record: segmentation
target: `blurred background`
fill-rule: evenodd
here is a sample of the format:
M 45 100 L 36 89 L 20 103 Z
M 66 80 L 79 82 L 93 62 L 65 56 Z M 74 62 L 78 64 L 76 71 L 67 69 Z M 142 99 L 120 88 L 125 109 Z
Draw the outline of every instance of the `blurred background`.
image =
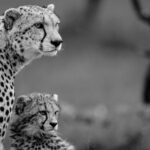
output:
M 73 144 L 74 144 L 77 150 L 145 150 L 150 149 L 150 145 L 149 141 L 150 135 L 150 105 L 143 102 L 143 93 L 145 86 L 145 77 L 148 72 L 149 64 L 148 58 L 144 56 L 144 51 L 150 49 L 150 26 L 142 22 L 137 16 L 130 0 L 55 0 L 51 1 L 47 0 L 0 0 L 0 9 L 1 15 L 7 8 L 31 4 L 43 6 L 53 2 L 56 7 L 56 12 L 61 19 L 60 32 L 64 41 L 63 50 L 55 57 L 44 57 L 35 61 L 21 72 L 16 78 L 15 87 L 16 85 L 16 96 L 33 92 L 43 92 L 58 93 L 62 107 L 62 111 L 60 119 L 60 126 L 59 131 L 63 137 Z M 143 9 L 150 15 L 150 0 L 141 0 Z M 5 142 L 6 150 L 9 150 L 9 131 Z

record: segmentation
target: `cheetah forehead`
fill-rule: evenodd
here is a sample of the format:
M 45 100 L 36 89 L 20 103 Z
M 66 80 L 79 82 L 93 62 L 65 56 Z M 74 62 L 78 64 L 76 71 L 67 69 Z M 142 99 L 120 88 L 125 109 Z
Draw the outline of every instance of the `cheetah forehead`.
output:
M 51 14 L 54 12 L 50 12 L 47 8 L 43 8 L 39 6 L 35 6 L 29 5 L 27 6 L 22 6 L 18 7 L 19 12 L 23 15 L 25 15 L 29 16 L 27 15 L 31 16 L 36 14 L 40 15 L 44 15 L 42 14 L 47 13 Z
M 17 8 L 22 12 L 31 12 L 36 13 L 45 12 L 46 11 L 50 13 L 55 13 L 49 9 L 48 8 L 35 5 L 23 5 L 25 6 L 21 6 Z
M 38 101 L 40 103 L 48 101 L 55 101 L 55 99 L 58 99 L 58 95 L 56 94 L 40 93 L 33 93 L 28 96 L 35 101 Z
M 41 108 L 45 109 L 45 107 L 43 108 L 43 106 L 45 106 L 49 109 L 50 109 L 52 108 L 51 106 L 53 106 L 53 108 L 54 108 L 59 109 L 60 109 L 60 106 L 58 102 L 58 98 L 57 100 L 55 99 L 57 94 L 53 94 L 41 93 L 31 93 L 33 94 L 29 95 L 30 98 L 32 102 L 31 101 L 32 105 L 32 109 L 34 106 L 34 108 L 38 108 L 41 107 Z
M 31 25 L 36 22 L 42 22 L 46 20 L 48 17 L 48 20 L 51 20 L 59 22 L 59 18 L 55 15 L 53 11 L 51 11 L 47 8 L 43 8 L 39 6 L 33 5 L 28 5 L 24 6 L 21 6 L 16 9 L 20 12 L 21 16 L 20 19 L 16 22 L 16 26 L 17 28 L 19 27 L 23 27 L 21 28 Z

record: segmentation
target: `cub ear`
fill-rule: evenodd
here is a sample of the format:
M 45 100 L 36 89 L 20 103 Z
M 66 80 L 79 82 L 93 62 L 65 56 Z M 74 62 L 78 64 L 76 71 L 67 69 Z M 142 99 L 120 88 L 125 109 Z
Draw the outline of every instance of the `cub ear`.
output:
M 55 6 L 54 4 L 49 4 L 47 7 L 50 11 L 54 12 Z
M 6 30 L 11 30 L 13 26 L 15 21 L 21 16 L 20 12 L 15 9 L 16 8 L 13 8 L 6 10 L 4 16 L 4 25 Z
M 59 98 L 57 94 L 52 94 L 52 99 L 56 101 L 57 103 Z
M 20 114 L 24 113 L 25 107 L 26 107 L 29 100 L 29 97 L 27 96 L 21 95 L 23 96 L 18 97 L 17 100 L 15 108 L 15 111 L 16 115 L 22 115 Z

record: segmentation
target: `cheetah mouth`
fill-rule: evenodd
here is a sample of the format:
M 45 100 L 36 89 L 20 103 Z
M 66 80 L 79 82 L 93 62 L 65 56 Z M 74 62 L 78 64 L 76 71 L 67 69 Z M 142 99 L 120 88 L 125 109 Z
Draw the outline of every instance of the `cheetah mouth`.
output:
M 46 55 L 50 55 L 53 56 L 57 55 L 58 51 L 57 49 L 53 49 L 55 50 L 48 51 L 44 51 L 42 52 Z
M 58 50 L 57 49 L 44 51 L 42 52 L 46 53 L 51 53 L 58 52 Z
M 53 50 L 51 50 L 50 53 L 57 52 L 59 51 L 56 49 Z

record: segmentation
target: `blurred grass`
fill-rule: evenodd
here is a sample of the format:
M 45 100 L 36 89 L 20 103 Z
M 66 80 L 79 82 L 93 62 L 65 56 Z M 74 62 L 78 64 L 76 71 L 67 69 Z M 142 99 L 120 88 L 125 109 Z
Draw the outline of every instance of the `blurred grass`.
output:
M 79 111 L 90 110 L 94 109 L 98 104 L 105 104 L 110 114 L 117 109 L 116 106 L 120 105 L 130 105 L 130 113 L 126 116 L 118 114 L 114 114 L 114 123 L 111 127 L 104 130 L 97 124 L 92 125 L 90 126 L 70 120 L 62 116 L 60 131 L 64 137 L 76 145 L 78 150 L 91 150 L 110 149 L 110 146 L 116 146 L 118 150 L 129 149 L 129 143 L 132 143 L 130 147 L 140 139 L 141 135 L 137 132 L 129 137 L 129 141 L 125 140 L 125 144 L 124 141 L 124 130 L 130 126 L 129 129 L 139 129 L 138 119 L 134 122 L 131 114 L 135 115 L 133 108 L 141 104 L 141 97 L 143 86 L 143 81 L 148 64 L 148 61 L 141 56 L 136 52 L 150 47 L 149 41 L 150 37 L 150 29 L 144 24 L 139 21 L 135 15 L 130 5 L 129 1 L 120 0 L 106 1 L 103 2 L 92 23 L 89 23 L 89 18 L 84 18 L 86 15 L 86 0 L 81 1 L 65 0 L 61 1 L 53 1 L 56 5 L 56 11 L 60 15 L 62 22 L 61 31 L 64 41 L 64 50 L 59 53 L 57 57 L 44 57 L 41 59 L 35 61 L 29 66 L 24 69 L 16 78 L 16 96 L 37 91 L 38 92 L 54 92 L 58 94 L 60 98 L 60 100 L 70 104 Z M 37 4 L 42 5 L 50 2 L 46 0 L 42 1 L 36 1 L 15 0 L 8 3 L 8 1 L 1 0 L 1 12 L 8 8 L 26 4 Z M 143 0 L 144 3 L 147 9 L 149 8 L 149 1 Z M 9 145 L 9 139 L 7 137 L 5 142 L 8 149 Z M 87 27 L 85 21 L 85 20 L 87 20 Z M 143 144 L 146 145 L 147 141 Z M 133 149 L 135 149 L 136 143 Z

